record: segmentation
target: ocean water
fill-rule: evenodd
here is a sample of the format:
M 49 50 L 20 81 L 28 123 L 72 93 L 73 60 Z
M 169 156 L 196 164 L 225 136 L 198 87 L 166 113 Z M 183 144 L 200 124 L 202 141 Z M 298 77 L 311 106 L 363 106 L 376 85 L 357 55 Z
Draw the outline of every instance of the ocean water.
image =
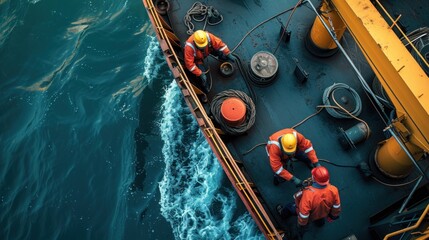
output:
M 228 181 L 186 106 L 164 60 L 141 1 L 85 0 L 79 1 L 33 0 L 0 0 L 0 152 L 0 239 L 259 239 L 263 238 Z

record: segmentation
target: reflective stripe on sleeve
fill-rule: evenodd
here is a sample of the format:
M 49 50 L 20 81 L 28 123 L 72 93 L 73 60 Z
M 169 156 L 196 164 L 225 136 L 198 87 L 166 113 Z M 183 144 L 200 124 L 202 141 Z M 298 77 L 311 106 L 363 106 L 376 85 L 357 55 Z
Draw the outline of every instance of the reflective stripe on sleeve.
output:
M 191 69 L 188 70 L 191 71 L 191 72 L 195 70 L 196 69 L 196 65 L 193 65 Z
M 191 47 L 192 48 L 194 53 L 194 58 L 196 55 L 196 51 L 194 46 L 192 46 L 194 45 L 188 42 L 186 42 L 186 45 Z
M 333 205 L 333 208 L 340 208 L 341 205 L 339 204 L 337 205 Z
M 313 150 L 313 147 L 310 147 L 303 152 L 307 153 Z
M 299 216 L 302 218 L 308 218 L 309 217 L 309 213 L 308 215 L 305 215 L 300 212 L 299 211 Z
M 227 48 L 227 45 L 225 45 L 225 46 L 219 49 L 219 51 L 222 51 Z
M 273 144 L 279 147 L 280 149 L 280 143 L 277 141 L 271 141 L 271 140 L 266 143 L 269 145 Z
M 302 191 L 301 191 L 297 192 L 297 193 L 293 195 L 293 197 L 295 200 L 297 196 L 298 197 L 302 195 Z
M 276 172 L 277 175 L 281 173 L 282 172 L 284 168 L 282 167 L 277 171 Z

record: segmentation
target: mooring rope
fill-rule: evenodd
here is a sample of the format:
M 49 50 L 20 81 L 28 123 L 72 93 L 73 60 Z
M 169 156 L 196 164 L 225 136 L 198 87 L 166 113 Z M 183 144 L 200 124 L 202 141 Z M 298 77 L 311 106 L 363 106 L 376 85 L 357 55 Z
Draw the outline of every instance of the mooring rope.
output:
M 223 16 L 212 6 L 204 5 L 203 3 L 199 2 L 195 2 L 187 12 L 185 16 L 184 17 L 184 23 L 188 29 L 187 32 L 188 35 L 192 35 L 194 33 L 194 29 L 195 27 L 192 21 L 193 20 L 197 22 L 200 22 L 205 21 L 203 29 L 204 31 L 206 27 L 206 24 L 211 25 L 216 25 L 222 22 L 223 20 Z
M 221 124 L 221 129 L 226 133 L 230 135 L 238 135 L 242 134 L 248 130 L 254 125 L 256 117 L 256 109 L 253 101 L 248 95 L 243 92 L 236 90 L 229 89 L 221 92 L 214 97 L 211 103 L 210 109 L 213 116 L 217 123 Z M 222 117 L 220 111 L 223 101 L 231 97 L 235 97 L 241 99 L 244 103 L 246 107 L 246 112 L 245 121 L 241 124 L 237 126 L 231 126 L 226 123 Z

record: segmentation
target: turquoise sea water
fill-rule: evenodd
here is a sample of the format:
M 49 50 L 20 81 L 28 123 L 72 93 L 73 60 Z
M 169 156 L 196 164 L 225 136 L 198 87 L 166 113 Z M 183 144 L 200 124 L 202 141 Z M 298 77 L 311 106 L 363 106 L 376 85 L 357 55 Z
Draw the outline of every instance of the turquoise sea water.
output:
M 112 1 L 0 0 L 0 130 L 0 239 L 258 239 L 262 237 L 231 186 L 188 110 L 163 58 L 141 1 Z

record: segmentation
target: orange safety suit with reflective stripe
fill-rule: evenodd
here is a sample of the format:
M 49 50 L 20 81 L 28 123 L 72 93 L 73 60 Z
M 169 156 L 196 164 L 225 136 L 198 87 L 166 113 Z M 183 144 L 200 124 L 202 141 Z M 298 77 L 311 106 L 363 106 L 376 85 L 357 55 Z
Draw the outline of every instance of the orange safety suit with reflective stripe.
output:
M 297 151 L 301 151 L 306 154 L 309 160 L 313 163 L 317 163 L 318 161 L 315 150 L 313 148 L 311 141 L 307 139 L 301 134 L 295 130 L 290 128 L 286 128 L 275 133 L 270 136 L 266 147 L 267 153 L 269 157 L 270 163 L 272 169 L 276 174 L 289 181 L 293 176 L 292 174 L 283 167 L 283 162 L 285 163 L 295 156 L 288 156 L 282 152 L 281 147 L 280 137 L 286 134 L 291 133 L 297 138 Z
M 338 189 L 334 186 L 330 184 L 323 186 L 313 183 L 313 185 L 306 188 L 294 194 L 295 201 L 298 218 L 298 223 L 302 226 L 307 225 L 308 221 L 312 221 L 327 217 L 329 214 L 333 217 L 338 217 L 341 211 L 341 207 L 339 194 Z
M 202 69 L 198 68 L 197 64 L 202 64 L 204 59 L 213 51 L 217 51 L 222 52 L 223 55 L 226 56 L 230 53 L 230 51 L 226 44 L 219 38 L 212 34 L 206 31 L 208 41 L 208 45 L 201 51 L 194 43 L 194 37 L 192 34 L 185 43 L 184 51 L 185 67 L 191 72 L 198 77 L 202 74 Z

